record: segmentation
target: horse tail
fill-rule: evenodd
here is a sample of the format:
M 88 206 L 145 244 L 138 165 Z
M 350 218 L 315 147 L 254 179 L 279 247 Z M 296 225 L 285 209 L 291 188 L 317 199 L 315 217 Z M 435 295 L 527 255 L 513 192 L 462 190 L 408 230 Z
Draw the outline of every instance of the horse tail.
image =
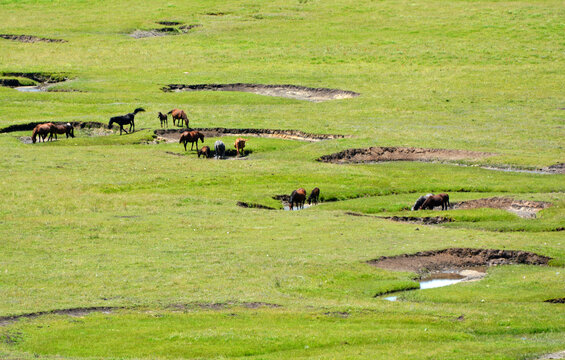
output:
M 35 128 L 34 129 L 32 133 L 32 142 L 35 143 L 36 143 L 37 138 L 37 134 L 38 130 L 37 127 Z

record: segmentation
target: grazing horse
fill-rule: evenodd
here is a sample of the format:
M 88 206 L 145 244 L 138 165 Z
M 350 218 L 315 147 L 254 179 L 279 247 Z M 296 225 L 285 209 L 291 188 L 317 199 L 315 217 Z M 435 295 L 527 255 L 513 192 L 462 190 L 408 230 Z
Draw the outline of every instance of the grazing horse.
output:
M 418 198 L 411 210 L 414 211 L 416 211 L 420 209 L 422 205 L 427 199 L 429 197 L 435 195 L 433 194 L 427 194 L 424 196 L 422 196 Z
M 204 158 L 210 158 L 211 154 L 210 148 L 207 146 L 203 146 L 198 152 L 198 157 L 200 158 L 201 154 Z
M 167 113 L 172 115 L 173 123 L 173 125 L 177 125 L 182 127 L 183 122 L 186 123 L 186 128 L 189 128 L 189 120 L 186 114 L 183 110 L 175 108 Z M 178 121 L 178 125 L 176 123 L 176 121 Z
M 53 125 L 55 124 L 51 123 L 45 123 L 43 124 L 39 124 L 33 129 L 32 136 L 32 141 L 34 144 L 37 140 L 37 136 L 39 135 L 39 141 L 43 140 L 45 143 L 45 139 L 50 132 Z
M 122 135 L 122 131 L 124 131 L 128 133 L 123 127 L 125 125 L 130 125 L 129 132 L 135 131 L 135 126 L 134 119 L 135 115 L 139 112 L 143 112 L 146 110 L 142 108 L 136 108 L 133 113 L 129 113 L 125 115 L 113 117 L 109 120 L 108 128 L 111 129 L 113 123 L 117 123 L 120 127 L 120 135 Z
M 167 128 L 168 126 L 168 118 L 167 114 L 163 114 L 160 112 L 158 112 L 158 117 L 160 121 L 161 126 L 162 128 L 164 127 L 163 125 L 165 124 Z
M 74 138 L 74 130 L 73 126 L 69 123 L 65 123 L 67 124 L 53 124 L 53 125 L 50 130 L 49 140 L 52 140 L 54 134 L 55 138 L 56 140 L 57 138 L 57 134 L 66 134 L 66 138 L 70 137 Z
M 319 197 L 320 191 L 318 187 L 315 187 L 312 191 L 307 200 L 309 205 L 311 205 L 312 201 L 315 204 L 317 204 L 319 200 Z
M 434 207 L 439 206 L 441 205 L 442 209 L 443 210 L 447 210 L 450 205 L 449 199 L 449 195 L 445 193 L 441 193 L 443 194 L 434 195 L 430 196 L 422 205 L 421 209 L 424 210 L 428 209 L 433 210 Z
M 187 143 L 190 142 L 191 144 L 191 150 L 193 150 L 194 143 L 196 142 L 196 149 L 198 152 L 198 140 L 200 139 L 203 144 L 204 140 L 204 135 L 198 131 L 186 131 L 181 134 L 179 141 L 179 142 L 184 144 L 185 151 L 187 151 Z
M 290 211 L 294 209 L 294 203 L 298 209 L 303 208 L 304 208 L 304 203 L 306 199 L 306 190 L 302 188 L 293 191 L 290 197 L 289 204 Z
M 214 145 L 215 153 L 215 157 L 222 159 L 225 157 L 225 145 L 221 140 L 217 140 Z
M 237 156 L 241 156 L 244 154 L 244 150 L 246 143 L 249 140 L 247 139 L 241 138 L 237 138 L 235 141 L 234 146 L 236 150 L 237 154 Z

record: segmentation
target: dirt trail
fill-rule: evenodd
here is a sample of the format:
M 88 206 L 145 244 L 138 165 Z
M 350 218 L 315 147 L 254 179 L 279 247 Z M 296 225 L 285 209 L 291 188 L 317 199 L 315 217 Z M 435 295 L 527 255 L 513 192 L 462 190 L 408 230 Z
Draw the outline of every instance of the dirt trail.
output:
M 246 136 L 267 137 L 316 142 L 316 141 L 336 139 L 345 137 L 344 135 L 324 134 L 315 134 L 305 133 L 299 130 L 262 129 L 245 128 L 241 129 L 229 128 L 198 128 L 190 129 L 200 131 L 206 137 L 237 136 Z M 169 141 L 178 142 L 180 135 L 186 129 L 157 129 L 154 134 Z
M 171 84 L 161 89 L 166 92 L 187 91 L 228 91 L 247 92 L 260 95 L 289 98 L 314 102 L 320 102 L 324 101 L 351 98 L 359 96 L 360 94 L 352 91 L 324 88 L 313 88 L 301 86 L 284 84 L 283 85 L 250 84 L 242 83 L 236 83 L 232 84 L 196 84 L 192 85 L 180 84 Z
M 413 254 L 404 254 L 390 257 L 384 256 L 367 262 L 370 264 L 387 270 L 408 271 L 413 271 L 419 273 L 423 273 L 433 271 L 443 271 L 468 268 L 478 266 L 492 266 L 512 264 L 546 265 L 551 258 L 526 251 L 464 248 L 451 248 L 443 250 L 437 250 L 420 252 Z

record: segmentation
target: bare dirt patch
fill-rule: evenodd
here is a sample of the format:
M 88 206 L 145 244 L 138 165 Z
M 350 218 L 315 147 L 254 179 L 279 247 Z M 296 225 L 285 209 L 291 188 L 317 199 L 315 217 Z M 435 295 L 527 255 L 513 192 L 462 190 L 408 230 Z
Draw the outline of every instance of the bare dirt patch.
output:
M 191 91 L 228 91 L 247 92 L 261 95 L 288 98 L 316 102 L 320 102 L 324 101 L 351 98 L 359 96 L 360 94 L 352 91 L 324 88 L 315 88 L 293 85 L 273 85 L 257 84 L 236 83 L 232 84 L 196 84 L 192 85 L 180 84 L 170 84 L 161 89 L 166 92 Z
M 43 42 L 54 43 L 65 43 L 69 41 L 62 39 L 58 39 L 46 38 L 29 35 L 24 35 L 4 34 L 0 34 L 0 38 L 2 38 L 8 40 L 17 41 L 27 43 Z
M 561 351 L 553 353 L 547 354 L 539 358 L 538 359 L 538 360 L 542 360 L 559 359 L 565 359 L 565 350 L 563 351 Z
M 565 304 L 565 298 L 556 298 L 552 299 L 549 299 L 544 301 L 544 302 L 551 303 L 561 304 Z
M 491 198 L 487 198 L 465 201 L 452 204 L 452 209 L 465 209 L 488 208 L 502 209 L 514 213 L 523 218 L 535 218 L 538 212 L 552 205 L 550 202 L 535 201 L 517 200 L 505 197 L 493 197 Z
M 54 314 L 59 315 L 67 315 L 75 317 L 80 317 L 94 312 L 109 313 L 115 310 L 121 309 L 124 307 L 88 307 L 86 308 L 78 308 L 62 309 L 49 311 L 45 311 L 23 314 L 19 315 L 7 316 L 0 317 L 0 326 L 4 326 L 12 323 L 24 318 L 36 318 L 41 316 Z
M 340 152 L 320 157 L 317 161 L 342 164 L 347 163 L 367 163 L 393 161 L 431 161 L 446 160 L 450 161 L 468 159 L 479 159 L 495 155 L 490 153 L 478 152 L 464 150 L 442 149 L 433 149 L 406 147 L 372 147 L 368 148 L 357 148 L 345 150 Z
M 241 129 L 229 128 L 219 128 L 195 128 L 190 130 L 196 130 L 204 134 L 205 137 L 239 136 L 244 136 L 267 137 L 316 142 L 316 141 L 336 139 L 345 137 L 344 135 L 326 134 L 316 134 L 306 133 L 299 130 L 262 129 L 245 128 Z M 173 142 L 178 142 L 180 136 L 184 129 L 157 129 L 154 134 L 158 136 Z
M 270 210 L 276 210 L 276 209 L 271 207 L 259 204 L 254 203 L 250 203 L 238 201 L 236 205 L 245 208 L 254 208 Z
M 133 33 L 129 34 L 130 37 L 137 39 L 151 37 L 158 37 L 172 35 L 180 35 L 188 33 L 191 29 L 202 26 L 198 24 L 191 25 L 184 25 L 176 27 L 169 26 L 169 27 L 160 28 L 145 30 L 136 29 Z M 166 25 L 177 25 L 181 23 L 173 22 L 160 22 L 161 24 Z
M 388 270 L 409 271 L 420 273 L 470 268 L 478 266 L 492 266 L 512 264 L 546 265 L 551 258 L 526 251 L 487 249 L 459 248 L 448 248 L 450 249 L 428 251 L 411 254 L 404 254 L 396 256 L 383 256 L 376 259 L 370 260 L 366 263 Z
M 565 163 L 558 163 L 541 169 L 542 171 L 552 173 L 561 174 L 565 174 Z

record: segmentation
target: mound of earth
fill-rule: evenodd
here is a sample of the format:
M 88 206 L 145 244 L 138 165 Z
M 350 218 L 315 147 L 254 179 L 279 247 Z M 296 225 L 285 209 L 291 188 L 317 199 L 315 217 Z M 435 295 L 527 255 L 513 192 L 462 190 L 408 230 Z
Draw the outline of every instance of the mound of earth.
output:
M 166 92 L 179 91 L 233 91 L 254 93 L 260 95 L 280 97 L 316 102 L 320 102 L 329 100 L 344 99 L 356 97 L 360 95 L 359 93 L 344 90 L 323 88 L 313 88 L 294 85 L 273 85 L 257 84 L 235 83 L 233 84 L 196 84 L 192 85 L 178 84 L 171 84 L 161 89 Z
M 344 135 L 322 134 L 313 134 L 307 133 L 297 130 L 262 129 L 242 128 L 244 129 L 224 128 L 194 128 L 193 130 L 200 131 L 206 137 L 238 136 L 272 137 L 292 140 L 315 141 L 343 138 L 345 137 Z M 156 135 L 175 142 L 179 140 L 181 133 L 186 129 L 159 129 L 154 131 Z
M 503 209 L 514 213 L 523 218 L 535 218 L 537 213 L 537 212 L 552 205 L 548 202 L 535 201 L 517 200 L 505 197 L 494 197 L 490 198 L 486 198 L 466 201 L 452 204 L 452 209 L 465 209 L 488 208 Z
M 441 149 L 433 149 L 406 147 L 372 147 L 368 148 L 357 148 L 345 150 L 337 153 L 323 156 L 316 160 L 323 162 L 336 163 L 364 163 L 394 161 L 425 161 L 450 160 L 478 159 L 495 155 L 489 153 L 469 151 L 465 150 Z
M 136 30 L 128 36 L 137 39 L 151 37 L 157 37 L 171 35 L 179 35 L 188 33 L 192 28 L 199 27 L 203 25 L 195 25 L 184 25 L 177 27 L 168 27 L 146 30 Z M 177 25 L 181 23 L 173 22 L 160 22 L 160 24 L 167 25 Z
M 66 40 L 60 39 L 44 38 L 35 36 L 27 35 L 22 35 L 4 34 L 0 34 L 0 38 L 27 43 L 44 42 L 52 43 L 53 42 L 64 43 L 68 41 Z
M 250 203 L 238 201 L 237 203 L 237 207 L 238 206 L 246 208 L 254 208 L 270 210 L 276 210 L 276 209 L 271 207 L 259 204 L 254 203 Z
M 390 257 L 384 256 L 367 262 L 370 264 L 388 270 L 407 271 L 411 271 L 419 273 L 438 271 L 445 271 L 480 266 L 493 266 L 511 264 L 546 265 L 551 258 L 526 251 L 464 248 L 450 248 L 448 249 L 420 252 L 413 254 L 404 254 Z

